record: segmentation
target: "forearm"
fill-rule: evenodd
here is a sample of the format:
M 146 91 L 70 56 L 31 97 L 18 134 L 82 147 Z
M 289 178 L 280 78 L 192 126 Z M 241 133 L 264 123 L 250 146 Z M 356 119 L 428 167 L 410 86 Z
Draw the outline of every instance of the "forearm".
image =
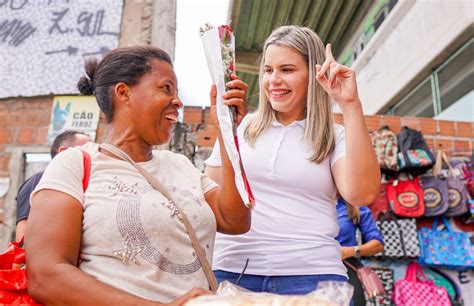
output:
M 222 161 L 221 172 L 221 188 L 218 200 L 218 207 L 224 222 L 220 229 L 221 232 L 234 233 L 243 233 L 249 230 L 250 224 L 250 211 L 242 200 L 235 183 L 235 174 L 230 160 L 225 149 L 222 137 L 220 133 L 218 133 L 218 140 L 220 144 L 220 153 Z
M 25 228 L 27 223 L 27 219 L 25 219 L 20 221 L 19 221 L 16 226 L 15 241 L 19 242 L 24 236 Z
M 381 242 L 377 240 L 372 240 L 368 242 L 363 244 L 360 246 L 360 250 L 361 256 L 365 256 L 367 257 L 372 256 L 378 253 L 383 251 L 383 246 Z
M 380 170 L 365 122 L 361 103 L 358 101 L 342 109 L 344 119 L 346 151 L 345 164 L 345 176 L 347 189 L 344 198 L 353 205 L 368 205 L 373 201 L 379 192 L 380 188 Z
M 30 269 L 27 264 L 28 270 L 28 291 L 34 299 L 46 305 L 146 305 L 162 305 L 164 304 L 143 299 L 108 285 L 81 271 L 68 263 L 60 263 L 52 264 L 42 263 L 43 269 Z

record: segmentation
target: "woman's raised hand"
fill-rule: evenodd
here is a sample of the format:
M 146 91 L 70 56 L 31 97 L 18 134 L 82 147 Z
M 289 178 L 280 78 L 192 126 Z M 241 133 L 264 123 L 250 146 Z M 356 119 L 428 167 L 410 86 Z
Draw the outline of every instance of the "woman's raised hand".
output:
M 248 85 L 244 82 L 236 75 L 232 74 L 231 77 L 231 81 L 227 82 L 226 85 L 227 90 L 223 96 L 224 102 L 227 106 L 234 106 L 237 111 L 237 124 L 239 124 L 246 115 L 248 111 L 246 102 L 246 98 L 248 87 Z M 216 100 L 217 94 L 217 90 L 215 85 L 212 85 L 210 94 L 211 106 L 211 116 L 213 124 L 216 128 L 219 126 L 217 118 Z
M 316 79 L 323 88 L 329 95 L 342 109 L 352 103 L 360 102 L 358 95 L 356 79 L 354 70 L 341 64 L 337 63 L 333 56 L 330 43 L 326 47 L 326 59 L 323 65 L 316 65 Z

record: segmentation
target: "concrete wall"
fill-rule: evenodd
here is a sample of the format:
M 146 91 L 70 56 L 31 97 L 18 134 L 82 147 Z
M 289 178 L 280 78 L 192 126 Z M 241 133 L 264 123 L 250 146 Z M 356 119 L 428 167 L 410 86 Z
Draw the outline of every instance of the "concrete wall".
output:
M 470 0 L 405 0 L 398 3 L 371 40 L 360 56 L 354 63 L 352 67 L 356 69 L 360 96 L 364 104 L 364 113 L 370 115 L 383 112 L 405 95 L 426 77 L 454 51 L 470 38 L 474 32 L 474 2 Z

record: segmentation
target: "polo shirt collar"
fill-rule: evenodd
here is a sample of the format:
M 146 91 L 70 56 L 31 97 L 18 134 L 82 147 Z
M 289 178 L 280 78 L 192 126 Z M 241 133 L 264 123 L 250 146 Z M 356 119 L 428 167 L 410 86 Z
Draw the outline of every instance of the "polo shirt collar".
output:
M 296 126 L 298 126 L 304 129 L 305 125 L 306 119 L 302 119 L 304 120 L 296 120 L 289 124 L 287 127 Z M 280 127 L 284 127 L 285 126 L 278 121 L 279 120 L 273 119 L 272 122 L 272 126 Z

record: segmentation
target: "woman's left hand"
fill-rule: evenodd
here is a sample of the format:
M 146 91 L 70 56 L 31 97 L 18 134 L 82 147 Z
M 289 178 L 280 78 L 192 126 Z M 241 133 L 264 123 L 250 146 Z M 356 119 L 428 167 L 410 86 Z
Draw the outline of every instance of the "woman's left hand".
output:
M 354 70 L 341 64 L 337 63 L 333 56 L 330 43 L 326 47 L 326 59 L 322 66 L 320 65 L 316 65 L 316 79 L 322 87 L 337 104 L 342 108 L 351 104 L 352 103 L 360 103 L 359 101 L 356 79 Z M 329 78 L 325 75 L 328 74 Z
M 223 96 L 224 104 L 228 106 L 234 106 L 237 111 L 237 124 L 239 124 L 246 115 L 248 111 L 246 102 L 246 98 L 248 87 L 248 85 L 244 82 L 236 75 L 232 74 L 231 77 L 231 81 L 227 82 L 226 85 L 227 90 Z M 211 117 L 214 122 L 214 126 L 217 127 L 218 125 L 216 105 L 217 90 L 214 84 L 211 89 L 210 97 L 211 101 Z
M 341 248 L 341 252 L 342 258 L 340 259 L 344 260 L 348 258 L 353 257 L 355 256 L 355 252 L 353 247 L 346 247 L 342 246 Z

